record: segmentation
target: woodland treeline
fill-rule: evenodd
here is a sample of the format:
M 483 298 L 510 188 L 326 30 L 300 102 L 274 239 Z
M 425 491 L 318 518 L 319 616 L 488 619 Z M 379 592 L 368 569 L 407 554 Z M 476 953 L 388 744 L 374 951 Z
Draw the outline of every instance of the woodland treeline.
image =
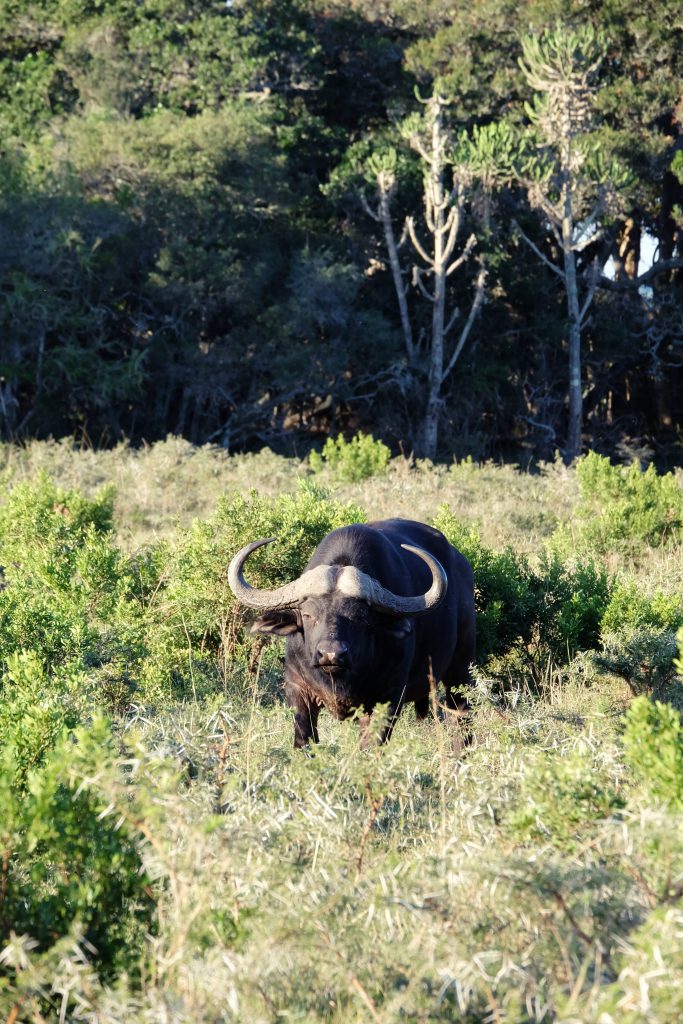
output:
M 157 439 L 171 433 L 237 450 L 269 446 L 299 452 L 324 435 L 361 429 L 418 454 L 532 459 L 596 448 L 611 455 L 645 451 L 666 462 L 679 456 L 683 418 L 683 19 L 679 0 L 564 0 L 482 0 L 474 5 L 431 0 L 4 0 L 0 7 L 0 436 L 4 439 L 72 435 L 97 445 Z

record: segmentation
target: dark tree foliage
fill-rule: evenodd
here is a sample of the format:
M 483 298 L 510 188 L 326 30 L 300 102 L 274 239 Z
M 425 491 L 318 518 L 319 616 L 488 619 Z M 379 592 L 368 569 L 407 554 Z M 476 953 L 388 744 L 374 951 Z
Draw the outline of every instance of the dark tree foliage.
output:
M 662 0 L 646 11 L 633 0 L 533 0 L 456 5 L 440 0 L 327 0 L 3 0 L 0 9 L 0 432 L 2 438 L 72 434 L 98 444 L 156 439 L 170 432 L 239 449 L 269 444 L 287 451 L 327 433 L 360 428 L 410 450 L 424 411 L 426 366 L 406 360 L 397 305 L 380 229 L 359 203 L 358 157 L 396 146 L 401 170 L 393 206 L 397 237 L 405 216 L 419 210 L 422 183 L 418 157 L 401 141 L 400 124 L 418 108 L 414 88 L 446 94 L 452 135 L 500 120 L 524 130 L 528 89 L 518 64 L 524 33 L 591 21 L 607 38 L 595 109 L 605 151 L 621 158 L 633 175 L 609 241 L 615 271 L 597 295 L 585 331 L 584 444 L 612 452 L 648 449 L 669 458 L 680 438 L 683 348 L 680 297 L 682 271 L 674 266 L 637 286 L 650 264 L 645 243 L 654 244 L 661 261 L 682 258 L 681 30 L 675 0 Z M 567 431 L 566 312 L 550 273 L 513 231 L 513 220 L 551 258 L 550 242 L 521 189 L 509 184 L 493 196 L 487 245 L 487 303 L 443 392 L 440 414 L 440 454 L 528 458 L 552 456 Z M 449 307 L 469 308 L 471 281 L 456 274 L 449 282 Z M 429 311 L 415 307 L 415 338 L 428 329 Z M 584 272 L 595 254 L 588 246 L 577 271 Z

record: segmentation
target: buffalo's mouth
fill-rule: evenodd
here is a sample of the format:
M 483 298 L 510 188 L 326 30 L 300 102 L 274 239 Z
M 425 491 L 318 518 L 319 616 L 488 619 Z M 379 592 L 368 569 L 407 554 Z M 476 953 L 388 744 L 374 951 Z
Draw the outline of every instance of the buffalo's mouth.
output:
M 317 666 L 319 669 L 327 675 L 336 677 L 341 676 L 348 675 L 350 669 L 345 665 L 326 664 Z

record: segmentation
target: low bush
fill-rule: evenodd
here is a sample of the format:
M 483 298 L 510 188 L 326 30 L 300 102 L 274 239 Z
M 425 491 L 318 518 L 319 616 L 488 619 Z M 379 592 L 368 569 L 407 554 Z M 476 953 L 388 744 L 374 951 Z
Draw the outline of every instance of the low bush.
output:
M 651 628 L 657 630 L 668 630 L 674 632 L 683 625 L 683 596 L 676 594 L 667 594 L 657 591 L 647 595 L 634 579 L 622 579 L 616 582 L 601 620 L 601 630 L 606 634 L 625 628 Z
M 544 840 L 565 849 L 584 842 L 595 828 L 605 819 L 617 813 L 625 804 L 625 797 L 606 769 L 585 751 L 574 751 L 561 757 L 543 754 L 529 764 L 521 790 L 517 807 L 511 815 L 510 822 L 515 833 L 525 842 Z
M 59 490 L 44 474 L 34 482 L 17 485 L 0 508 L 0 563 L 3 567 L 4 586 L 0 590 L 0 665 L 15 653 L 25 650 L 37 651 L 47 670 L 65 664 L 102 672 L 102 697 L 106 698 L 107 679 L 124 679 L 144 654 L 143 608 L 146 589 L 155 585 L 142 560 L 130 560 L 115 545 L 112 533 L 113 490 L 106 489 L 93 499 L 86 499 L 76 492 Z M 121 697 L 116 683 L 112 697 L 114 702 Z
M 319 472 L 327 466 L 335 477 L 348 482 L 358 482 L 385 472 L 391 456 L 390 450 L 383 442 L 361 432 L 347 442 L 342 435 L 327 439 L 320 453 L 312 451 L 309 457 L 309 463 L 314 472 Z
M 628 627 L 603 635 L 601 651 L 594 656 L 596 666 L 624 679 L 634 695 L 649 693 L 661 696 L 667 695 L 675 675 L 676 637 L 671 630 L 662 630 L 648 626 Z
M 638 696 L 631 704 L 626 714 L 623 741 L 625 757 L 637 780 L 645 789 L 650 799 L 659 800 L 674 810 L 683 811 L 683 724 L 680 713 L 670 704 L 651 700 L 645 696 Z
M 544 555 L 534 569 L 527 557 L 509 548 L 496 552 L 482 544 L 477 531 L 462 524 L 444 504 L 433 523 L 470 561 L 474 570 L 477 613 L 477 646 L 479 663 L 516 654 L 538 675 L 550 658 L 557 664 L 568 662 L 578 650 L 595 648 L 599 642 L 601 621 L 610 598 L 611 586 L 607 573 L 590 561 L 563 564 L 558 555 Z
M 629 467 L 612 465 L 607 458 L 592 452 L 578 461 L 576 469 L 580 497 L 571 522 L 560 526 L 554 535 L 554 546 L 562 553 L 575 550 L 594 552 L 621 551 L 636 553 L 644 545 L 655 547 L 683 540 L 683 488 L 677 476 L 672 472 L 660 476 L 652 464 L 644 472 L 636 462 Z
M 0 848 L 4 851 L 0 895 L 0 937 L 4 944 L 13 934 L 29 936 L 39 953 L 45 953 L 65 935 L 83 943 L 90 958 L 105 977 L 125 972 L 132 977 L 138 976 L 146 936 L 154 930 L 156 900 L 140 857 L 140 836 L 130 819 L 113 810 L 108 797 L 98 788 L 98 780 L 109 771 L 117 771 L 118 750 L 106 720 L 98 718 L 84 726 L 63 730 L 57 739 L 44 737 L 34 748 L 41 751 L 28 772 L 17 771 L 25 750 L 16 744 L 21 732 L 15 728 L 0 744 Z M 2 976 L 14 979 L 16 966 L 0 964 L 0 992 L 3 987 Z
M 683 624 L 683 598 L 657 591 L 649 595 L 643 592 L 634 580 L 620 580 L 615 586 L 602 618 L 601 625 L 602 650 L 594 657 L 596 665 L 624 679 L 634 694 L 651 693 L 664 695 L 675 676 L 676 632 Z
M 24 791 L 30 773 L 40 767 L 65 731 L 73 730 L 79 723 L 91 690 L 84 675 L 72 669 L 64 669 L 48 672 L 36 652 L 27 651 L 10 655 L 0 681 L 0 743 L 4 749 L 12 749 L 11 764 L 6 767 L 8 777 L 17 791 Z

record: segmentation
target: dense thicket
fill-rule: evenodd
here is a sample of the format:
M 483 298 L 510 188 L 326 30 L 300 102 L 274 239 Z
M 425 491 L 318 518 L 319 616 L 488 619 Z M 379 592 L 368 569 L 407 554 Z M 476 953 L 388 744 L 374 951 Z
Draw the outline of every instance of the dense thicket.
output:
M 673 268 L 636 287 L 650 259 L 639 260 L 642 239 L 653 239 L 660 260 L 681 258 L 681 61 L 683 29 L 676 0 L 660 0 L 646 11 L 635 1 L 492 0 L 460 8 L 442 0 L 340 3 L 331 0 L 191 0 L 3 0 L 0 20 L 0 437 L 11 438 L 80 432 L 95 443 L 156 438 L 171 432 L 237 449 L 268 444 L 284 448 L 320 433 L 360 427 L 410 449 L 417 441 L 429 373 L 425 352 L 408 360 L 382 230 L 359 202 L 357 167 L 373 153 L 396 147 L 399 168 L 393 210 L 397 239 L 406 214 L 421 214 L 421 160 L 399 129 L 433 88 L 449 99 L 448 128 L 454 135 L 501 120 L 523 133 L 529 130 L 524 104 L 532 94 L 518 63 L 522 36 L 558 25 L 593 25 L 604 33 L 603 56 L 594 84 L 593 116 L 600 148 L 627 169 L 598 256 L 616 260 L 613 287 L 599 287 L 583 330 L 584 443 L 615 452 L 622 445 L 668 454 L 679 438 L 682 376 L 681 271 Z M 544 457 L 563 445 L 567 430 L 566 300 L 550 268 L 524 242 L 514 222 L 549 260 L 555 259 L 553 236 L 528 203 L 528 191 L 510 180 L 492 193 L 478 251 L 487 255 L 486 301 L 440 398 L 440 443 L 442 452 Z M 475 265 L 448 277 L 449 308 L 470 309 Z M 415 339 L 425 337 L 432 311 L 406 275 Z M 579 253 L 578 274 L 586 276 L 599 249 L 597 240 Z M 481 193 L 472 193 L 465 232 L 481 217 Z

